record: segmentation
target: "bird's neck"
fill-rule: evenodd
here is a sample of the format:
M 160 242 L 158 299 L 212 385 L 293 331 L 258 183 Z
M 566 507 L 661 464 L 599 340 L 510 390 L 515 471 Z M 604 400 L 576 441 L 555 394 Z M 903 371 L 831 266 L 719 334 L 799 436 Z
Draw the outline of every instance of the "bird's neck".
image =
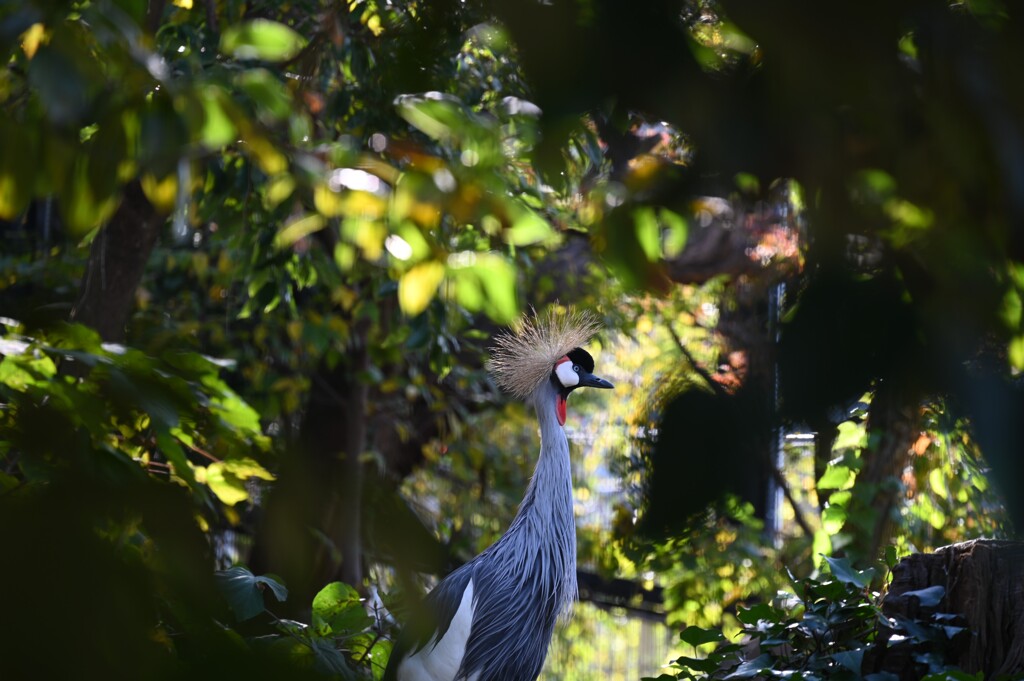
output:
M 537 513 L 556 522 L 572 522 L 573 518 L 572 508 L 573 504 L 572 481 L 568 441 L 564 430 L 557 418 L 555 404 L 557 393 L 553 387 L 544 386 L 535 397 L 534 402 L 540 427 L 541 445 L 538 462 L 523 504 L 526 508 L 528 500 Z

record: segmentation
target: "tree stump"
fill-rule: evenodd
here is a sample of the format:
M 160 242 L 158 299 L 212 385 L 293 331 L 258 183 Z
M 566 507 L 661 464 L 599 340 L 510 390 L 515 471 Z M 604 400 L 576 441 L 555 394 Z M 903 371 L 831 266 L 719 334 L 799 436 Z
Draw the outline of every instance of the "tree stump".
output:
M 930 554 L 915 554 L 904 559 L 894 568 L 892 584 L 882 602 L 882 609 L 886 616 L 919 619 L 931 613 L 945 613 L 962 617 L 967 630 L 962 643 L 949 650 L 949 661 L 969 673 L 983 672 L 986 679 L 1024 676 L 1024 542 L 974 540 L 945 547 Z

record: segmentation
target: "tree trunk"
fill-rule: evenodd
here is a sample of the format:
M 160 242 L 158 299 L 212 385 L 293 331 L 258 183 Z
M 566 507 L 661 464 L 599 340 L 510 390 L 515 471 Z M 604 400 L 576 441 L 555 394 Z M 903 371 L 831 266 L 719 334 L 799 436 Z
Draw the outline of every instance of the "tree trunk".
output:
M 904 559 L 894 569 L 892 582 L 881 606 L 886 616 L 920 620 L 931 617 L 933 612 L 957 615 L 965 621 L 968 634 L 962 637 L 962 643 L 953 649 L 948 661 L 969 673 L 983 672 L 986 679 L 1002 676 L 1020 678 L 1024 670 L 1024 564 L 1024 543 L 988 540 L 975 540 L 945 547 L 931 554 L 915 554 Z M 908 672 L 908 665 L 913 666 L 912 658 L 896 662 L 885 646 L 879 646 L 881 652 L 872 667 L 900 674 L 901 678 L 920 678 L 920 674 Z M 937 605 L 929 606 L 927 597 L 920 591 L 941 586 L 942 596 Z
M 869 443 L 863 454 L 864 465 L 857 477 L 846 528 L 852 534 L 852 542 L 845 549 L 853 558 L 872 562 L 880 557 L 881 547 L 889 543 L 894 528 L 895 514 L 902 493 L 901 476 L 909 461 L 913 444 L 918 436 L 920 410 L 915 399 L 898 392 L 893 381 L 886 381 L 879 385 L 872 400 L 868 421 Z
M 123 343 L 126 337 L 126 325 L 133 307 L 134 297 L 166 217 L 158 213 L 146 197 L 139 183 L 133 182 L 125 187 L 123 200 L 108 224 L 101 229 L 92 243 L 81 287 L 81 296 L 70 314 L 71 321 L 89 326 L 96 330 L 104 342 Z

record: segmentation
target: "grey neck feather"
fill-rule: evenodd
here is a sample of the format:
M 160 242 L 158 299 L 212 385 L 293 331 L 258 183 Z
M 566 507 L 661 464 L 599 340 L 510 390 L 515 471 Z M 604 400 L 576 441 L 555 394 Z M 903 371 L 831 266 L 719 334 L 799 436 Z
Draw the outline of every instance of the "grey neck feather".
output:
M 523 550 L 523 546 L 534 547 L 542 554 L 537 557 L 548 572 L 547 578 L 560 605 L 560 613 L 566 615 L 577 596 L 576 569 L 576 544 L 571 466 L 568 442 L 564 429 L 558 422 L 555 407 L 557 392 L 551 381 L 545 381 L 534 393 L 531 400 L 537 413 L 540 428 L 541 444 L 540 453 L 534 474 L 510 530 L 516 528 L 520 534 L 517 550 Z

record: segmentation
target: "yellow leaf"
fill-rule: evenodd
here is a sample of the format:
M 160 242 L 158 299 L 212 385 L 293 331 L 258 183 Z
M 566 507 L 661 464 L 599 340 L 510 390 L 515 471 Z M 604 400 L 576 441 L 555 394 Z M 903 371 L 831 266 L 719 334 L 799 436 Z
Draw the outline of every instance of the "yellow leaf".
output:
M 424 311 L 436 294 L 445 274 L 445 266 L 437 261 L 431 261 L 416 265 L 402 276 L 399 282 L 398 293 L 399 305 L 403 312 L 410 316 L 415 316 Z
M 28 58 L 32 59 L 41 44 L 45 44 L 49 42 L 49 36 L 42 23 L 35 23 L 22 33 L 21 38 L 22 49 Z
M 178 190 L 178 184 L 177 175 L 172 173 L 161 179 L 157 179 L 152 173 L 146 173 L 141 178 L 141 185 L 147 198 L 159 212 L 169 213 L 174 209 Z
M 344 207 L 344 203 L 341 197 L 338 193 L 332 191 L 326 183 L 320 183 L 314 189 L 314 204 L 318 212 L 327 217 L 337 217 L 343 214 Z
M 193 0 L 171 0 L 174 5 L 183 9 L 190 10 L 193 8 Z

